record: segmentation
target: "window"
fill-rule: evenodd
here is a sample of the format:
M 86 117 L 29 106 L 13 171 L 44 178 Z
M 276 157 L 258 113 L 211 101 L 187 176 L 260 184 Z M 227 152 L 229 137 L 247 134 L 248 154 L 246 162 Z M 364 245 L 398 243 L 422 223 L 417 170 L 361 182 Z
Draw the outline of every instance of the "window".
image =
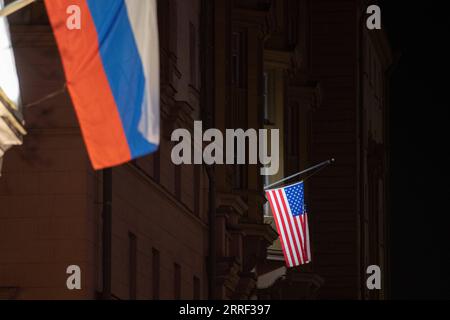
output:
M 160 149 L 157 149 L 159 150 L 152 155 L 153 159 L 153 179 L 156 181 L 154 182 L 160 183 L 160 160 L 161 156 Z
M 198 277 L 194 276 L 193 279 L 193 299 L 196 300 L 200 300 L 201 293 L 200 290 L 200 279 Z
M 176 52 L 177 46 L 177 25 L 178 21 L 177 12 L 177 5 L 176 1 L 172 0 L 158 0 L 158 26 L 160 42 L 161 49 L 167 52 Z
M 263 76 L 263 88 L 264 108 L 263 112 L 264 118 L 264 124 L 265 128 L 269 128 L 276 125 L 275 90 L 275 70 L 265 70 Z M 266 201 L 263 206 L 263 212 L 265 217 L 271 217 L 272 215 L 268 201 Z M 263 181 L 263 185 L 266 186 L 271 183 L 271 176 L 262 176 Z M 270 144 L 267 146 L 270 151 Z M 266 150 L 263 151 L 266 152 Z
M 200 211 L 201 209 L 200 204 L 201 198 L 200 199 L 201 191 L 200 193 L 201 184 L 201 180 L 200 182 L 201 176 L 201 172 L 202 166 L 200 165 L 194 165 L 194 191 L 195 189 L 194 198 L 194 213 L 196 216 L 200 216 Z
M 20 95 L 20 90 L 18 77 L 16 67 L 14 55 L 11 44 L 9 28 L 7 20 L 2 18 L 0 21 L 0 66 L 1 70 L 0 75 L 0 87 L 6 95 L 14 104 L 13 108 L 19 105 Z M 0 2 L 0 8 L 3 8 L 2 2 Z M 9 103 L 4 102 L 3 104 L 9 106 Z
M 299 132 L 300 115 L 299 110 L 300 106 L 296 103 L 291 103 L 288 108 L 287 128 L 288 134 L 287 132 L 287 137 L 289 137 L 287 148 L 287 153 L 289 157 L 299 157 L 299 146 L 300 130 Z M 299 168 L 295 168 L 296 171 Z
M 244 68 L 243 64 L 244 56 L 244 43 L 243 36 L 242 32 L 232 32 L 231 56 L 232 70 L 231 79 L 232 85 L 237 88 L 244 88 Z
M 130 300 L 134 300 L 136 299 L 137 291 L 137 240 L 136 236 L 132 233 L 130 231 L 129 236 L 129 296 Z
M 174 265 L 174 299 L 177 300 L 181 299 L 181 267 L 176 262 Z
M 152 296 L 154 300 L 158 300 L 160 297 L 160 255 L 159 251 L 153 248 L 152 251 Z
M 274 71 L 264 71 L 264 90 L 263 94 L 264 98 L 264 125 L 275 125 L 275 97 L 274 93 L 275 89 L 274 88 L 275 84 L 274 79 Z
M 174 173 L 174 177 L 175 183 L 174 182 L 175 190 L 174 195 L 177 200 L 179 201 L 183 200 L 181 199 L 182 187 L 182 165 L 175 165 Z
M 190 51 L 190 80 L 191 84 L 193 87 L 197 87 L 197 42 L 196 29 L 193 23 L 191 21 L 190 24 L 189 29 Z
M 245 29 L 237 29 L 232 32 L 231 47 L 231 108 L 227 115 L 227 120 L 229 124 L 230 128 L 240 128 L 244 129 L 248 127 L 247 114 L 247 93 L 246 64 L 247 54 L 246 47 L 247 41 Z M 235 158 L 234 160 L 232 180 L 233 189 L 238 190 L 246 189 L 247 185 L 247 171 L 246 166 L 237 164 L 237 153 L 235 148 Z
M 284 116 L 285 122 L 285 140 L 284 138 L 285 149 L 283 154 L 284 160 L 283 175 L 289 176 L 300 170 L 301 161 L 300 146 L 305 144 L 303 142 L 307 143 L 309 130 L 307 120 L 307 114 L 301 115 L 300 102 L 296 101 L 290 101 L 286 107 L 286 112 Z

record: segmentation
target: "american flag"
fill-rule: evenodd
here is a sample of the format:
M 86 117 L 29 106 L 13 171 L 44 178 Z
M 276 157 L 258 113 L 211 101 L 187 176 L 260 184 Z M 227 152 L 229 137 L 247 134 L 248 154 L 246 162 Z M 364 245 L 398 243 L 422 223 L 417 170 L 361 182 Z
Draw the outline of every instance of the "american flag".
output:
M 266 195 L 269 201 L 280 238 L 287 267 L 293 267 L 309 263 L 311 259 L 309 235 L 308 220 L 304 202 L 304 184 L 302 182 L 282 188 L 267 190 Z

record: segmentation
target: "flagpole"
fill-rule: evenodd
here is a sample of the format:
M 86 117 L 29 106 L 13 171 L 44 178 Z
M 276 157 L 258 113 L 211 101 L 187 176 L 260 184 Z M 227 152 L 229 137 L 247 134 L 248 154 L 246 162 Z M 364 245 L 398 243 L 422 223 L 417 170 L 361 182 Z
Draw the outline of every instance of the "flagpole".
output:
M 0 11 L 0 17 L 5 17 L 16 12 L 25 7 L 37 1 L 38 0 L 17 0 L 7 5 L 3 8 Z
M 287 177 L 269 185 L 264 187 L 264 190 L 266 190 L 281 183 L 289 180 L 294 178 L 312 171 L 318 169 L 322 168 L 331 164 L 335 162 L 335 160 L 333 157 L 332 159 L 325 161 L 309 168 L 297 173 Z

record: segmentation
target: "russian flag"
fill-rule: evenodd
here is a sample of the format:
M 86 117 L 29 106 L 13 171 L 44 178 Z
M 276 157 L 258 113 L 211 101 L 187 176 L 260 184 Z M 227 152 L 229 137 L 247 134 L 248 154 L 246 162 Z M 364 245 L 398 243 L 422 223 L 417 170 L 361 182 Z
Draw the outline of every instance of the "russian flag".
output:
M 63 63 L 67 84 L 92 164 L 95 169 L 100 169 L 115 166 L 157 150 L 159 143 L 159 49 L 156 0 L 45 0 L 47 11 L 55 36 Z M 80 29 L 69 28 L 67 22 L 73 12 L 78 12 L 81 19 Z M 74 8 L 80 10 L 70 11 Z

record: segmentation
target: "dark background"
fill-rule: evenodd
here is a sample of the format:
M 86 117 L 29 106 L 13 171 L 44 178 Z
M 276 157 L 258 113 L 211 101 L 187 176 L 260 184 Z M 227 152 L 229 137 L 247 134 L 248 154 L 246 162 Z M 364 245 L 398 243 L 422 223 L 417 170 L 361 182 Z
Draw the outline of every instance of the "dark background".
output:
M 446 1 L 412 1 L 386 0 L 381 3 L 382 17 L 393 47 L 401 56 L 391 79 L 390 93 L 391 167 L 391 299 L 433 299 L 450 298 L 450 222 L 449 151 L 448 132 L 450 128 L 449 105 L 450 90 L 448 78 L 450 70 L 449 66 L 450 12 Z

